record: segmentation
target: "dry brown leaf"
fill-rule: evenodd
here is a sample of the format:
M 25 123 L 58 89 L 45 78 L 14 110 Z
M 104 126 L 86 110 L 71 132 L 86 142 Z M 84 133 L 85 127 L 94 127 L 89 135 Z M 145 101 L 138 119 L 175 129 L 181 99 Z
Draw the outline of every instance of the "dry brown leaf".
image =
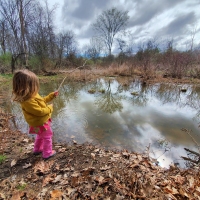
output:
M 71 177 L 71 185 L 74 187 L 78 186 L 79 182 L 79 177 Z
M 189 194 L 185 192 L 187 191 L 184 190 L 184 188 L 180 188 L 179 191 L 180 194 L 184 197 L 188 197 L 189 199 Z
M 52 198 L 50 199 L 54 200 L 55 199 L 56 200 L 58 198 L 60 198 L 60 200 L 63 194 L 64 193 L 59 190 L 52 190 L 54 191 L 50 191 L 50 194 Z
M 21 200 L 21 196 L 22 197 L 26 194 L 22 191 L 16 191 L 18 192 L 14 192 L 12 195 L 12 196 L 10 200 Z
M 140 161 L 144 160 L 143 159 L 141 155 L 137 155 L 138 160 Z
M 166 188 L 165 186 L 165 190 L 167 193 L 174 194 L 179 194 L 179 193 L 176 188 L 172 187 L 170 187 L 169 184 Z
M 108 184 L 106 187 L 105 185 L 104 192 L 106 195 L 108 193 L 108 189 L 110 186 Z
M 32 164 L 30 163 L 26 164 L 21 168 L 26 169 L 32 166 Z
M 11 161 L 11 167 L 15 166 L 17 162 L 15 159 Z
M 58 152 L 60 152 L 62 153 L 66 151 L 66 148 L 60 148 L 59 147 Z
M 28 143 L 30 141 L 28 140 L 30 139 L 27 138 L 23 139 L 23 141 L 24 142 Z
M 118 193 L 116 196 L 116 199 L 114 200 L 121 200 L 125 199 L 124 196 L 120 196 Z
M 81 174 L 78 172 L 74 172 L 74 173 L 70 175 L 73 177 L 77 177 Z
M 174 195 L 170 194 L 169 194 L 164 195 L 166 196 L 168 200 L 177 200 L 176 196 L 175 198 Z
M 189 175 L 188 177 L 187 175 L 187 179 L 189 183 L 189 188 L 194 189 L 195 185 L 195 182 L 194 177 L 193 177 Z
M 133 164 L 128 167 L 132 168 L 136 168 L 139 167 L 139 164 Z
M 69 183 L 70 182 L 66 179 L 60 181 L 60 185 L 68 185 Z
M 185 181 L 185 177 L 179 176 L 181 175 L 178 175 L 174 176 L 169 176 L 174 179 L 176 183 L 183 184 Z
M 98 183 L 99 181 L 100 186 L 103 182 L 104 181 L 104 177 L 100 176 L 98 177 L 95 178 L 95 179 Z
M 101 171 L 105 171 L 111 168 L 110 166 L 105 165 L 105 166 L 100 168 Z
M 75 140 L 72 141 L 74 142 L 72 143 L 77 144 L 77 141 Z
M 200 194 L 200 187 L 197 187 L 195 188 L 197 192 L 198 191 Z
M 100 149 L 95 149 L 94 151 L 95 153 L 100 151 L 98 150 Z
M 56 164 L 55 168 L 56 170 L 60 170 L 60 165 L 58 164 Z
M 90 168 L 86 168 L 81 171 L 81 172 L 83 176 L 87 176 L 92 173 L 94 173 L 92 172 L 96 169 L 93 167 L 88 167 Z
M 59 182 L 61 180 L 62 176 L 63 175 L 59 175 L 57 176 L 56 176 L 54 180 L 51 182 L 55 183 Z
M 0 193 L 0 198 L 5 199 L 6 198 L 4 194 L 2 193 Z
M 115 158 L 118 158 L 122 155 L 118 154 L 113 154 L 114 159 Z
M 122 152 L 123 157 L 128 158 L 130 157 L 130 153 L 129 153 L 125 151 L 126 152 Z
M 36 164 L 34 167 L 34 173 L 39 172 L 44 173 L 49 171 L 54 163 L 53 159 L 52 161 L 47 162 L 41 161 L 37 163 Z
M 93 153 L 91 153 L 91 156 L 94 160 L 95 158 L 95 154 Z
M 197 190 L 194 192 L 194 196 L 199 198 L 197 199 L 200 199 L 200 187 L 196 187 L 195 189 Z
M 72 193 L 76 190 L 75 189 L 68 187 L 67 189 L 66 187 L 67 193 L 68 196 L 72 194 L 70 193 Z
M 52 181 L 51 174 L 50 174 L 46 176 L 43 180 L 42 186 L 44 187 L 45 186 L 51 181 Z
M 151 165 L 149 161 L 150 160 L 144 159 L 142 163 L 144 166 L 149 168 L 150 166 L 151 168 Z

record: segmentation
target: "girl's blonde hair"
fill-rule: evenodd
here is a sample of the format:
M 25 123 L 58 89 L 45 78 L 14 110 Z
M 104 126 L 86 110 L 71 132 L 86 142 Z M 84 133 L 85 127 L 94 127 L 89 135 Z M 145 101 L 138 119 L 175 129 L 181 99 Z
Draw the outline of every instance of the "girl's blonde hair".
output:
M 25 101 L 29 99 L 35 95 L 36 95 L 39 89 L 39 80 L 37 76 L 32 72 L 26 69 L 22 70 L 20 70 L 16 71 L 13 77 L 13 92 L 14 96 L 13 101 L 21 102 Z

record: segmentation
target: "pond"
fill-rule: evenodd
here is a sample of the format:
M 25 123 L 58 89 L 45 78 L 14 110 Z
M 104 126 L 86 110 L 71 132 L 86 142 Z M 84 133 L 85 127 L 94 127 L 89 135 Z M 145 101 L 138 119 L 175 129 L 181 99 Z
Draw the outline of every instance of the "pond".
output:
M 196 151 L 195 142 L 200 144 L 199 130 L 200 112 L 200 104 L 199 100 L 200 96 L 200 86 L 169 84 L 160 84 L 142 85 L 139 80 L 125 79 L 106 78 L 87 83 L 74 83 L 66 80 L 60 91 L 60 95 L 53 101 L 54 107 L 53 118 L 54 141 L 64 143 L 74 140 L 78 143 L 83 143 L 87 142 L 102 146 L 106 148 L 125 149 L 142 153 L 148 150 L 150 156 L 158 159 L 159 163 L 162 167 L 168 167 L 172 163 L 177 163 L 183 168 L 184 162 L 181 156 L 187 156 L 184 147 Z M 17 103 L 13 103 L 11 107 L 11 111 L 16 117 L 15 124 L 23 132 L 27 132 L 28 127 L 23 118 L 21 110 Z M 41 85 L 40 94 L 44 96 L 58 88 L 59 83 L 46 83 Z M 180 90 L 185 87 L 186 93 Z M 8 103 L 4 102 L 6 107 L 9 108 Z

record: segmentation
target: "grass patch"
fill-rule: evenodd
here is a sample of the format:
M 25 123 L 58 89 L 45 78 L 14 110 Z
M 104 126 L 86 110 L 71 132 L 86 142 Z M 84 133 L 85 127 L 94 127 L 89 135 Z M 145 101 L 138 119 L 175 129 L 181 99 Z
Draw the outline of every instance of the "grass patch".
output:
M 0 155 L 0 164 L 1 164 L 6 160 L 6 156 L 2 155 Z
M 13 74 L 0 74 L 0 81 L 11 81 L 13 76 Z
M 17 187 L 17 189 L 22 191 L 23 190 L 26 188 L 27 184 L 25 183 L 21 184 L 20 183 Z

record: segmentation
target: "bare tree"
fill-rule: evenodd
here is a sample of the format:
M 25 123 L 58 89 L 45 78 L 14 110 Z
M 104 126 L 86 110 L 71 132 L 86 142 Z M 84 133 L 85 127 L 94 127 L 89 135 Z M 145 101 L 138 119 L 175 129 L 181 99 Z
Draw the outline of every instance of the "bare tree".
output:
M 100 35 L 108 50 L 109 54 L 110 56 L 114 39 L 117 33 L 125 28 L 127 24 L 129 18 L 128 13 L 128 11 L 121 11 L 116 8 L 113 8 L 106 10 L 100 15 L 98 17 L 95 23 L 92 25 L 95 31 Z
M 197 27 L 195 27 L 197 26 L 193 27 L 192 31 L 190 32 L 191 40 L 190 51 L 192 52 L 193 51 L 194 43 L 194 39 L 197 32 Z
M 17 11 L 17 7 L 15 2 L 11 0 L 1 0 L 0 3 L 0 12 L 3 18 L 4 19 L 8 22 L 9 26 L 9 27 L 12 31 L 13 32 L 15 48 L 12 49 L 13 52 L 18 52 L 22 51 L 20 49 L 21 44 L 20 46 L 19 33 L 19 23 Z
M 156 58 L 159 53 L 158 43 L 157 43 L 156 39 L 149 39 L 144 43 L 140 44 L 139 49 L 139 50 L 136 55 L 136 57 L 138 61 L 141 66 L 142 71 L 144 76 L 144 79 L 148 79 L 151 75 L 152 76 L 155 71 L 154 66 L 155 68 Z
M 65 31 L 67 32 L 58 34 L 56 38 L 57 38 L 57 49 L 58 63 L 57 61 L 56 65 L 61 65 L 62 60 L 64 56 L 66 57 L 67 55 L 67 57 L 71 54 L 75 54 L 77 49 L 77 43 L 75 38 L 75 34 L 71 31 Z
M 24 52 L 25 58 L 25 65 L 28 66 L 28 57 L 27 46 L 25 36 L 25 27 L 24 12 L 24 8 L 25 8 L 23 4 L 25 3 L 24 0 L 18 0 L 16 1 L 19 17 L 20 22 L 21 34 L 21 43 L 23 47 L 22 47 Z
M 3 53 L 5 54 L 6 52 L 6 42 L 7 28 L 7 24 L 5 19 L 1 19 L 0 22 L 0 45 Z
M 1 0 L 0 3 L 0 13 L 2 17 L 3 18 L 1 19 L 6 21 L 7 31 L 7 36 L 6 36 L 8 47 L 7 49 L 11 52 L 13 57 L 16 58 L 20 58 L 20 61 L 26 65 L 27 67 L 28 63 L 28 40 L 27 36 L 29 31 L 28 30 L 29 27 L 31 23 L 34 13 L 34 7 L 37 3 L 37 1 L 35 0 Z M 16 59 L 13 59 L 11 62 L 12 72 L 13 70 L 13 66 L 15 65 Z M 1 28 L 5 31 L 5 24 L 2 24 Z M 4 35 L 5 37 L 5 32 Z
M 90 58 L 95 62 L 97 58 L 99 58 L 101 54 L 103 49 L 103 45 L 100 38 L 96 37 L 94 37 L 90 40 L 90 44 L 85 47 L 86 48 L 85 53 L 88 58 Z
M 54 13 L 57 7 L 57 5 L 54 5 L 52 9 L 49 8 L 47 0 L 45 0 L 45 20 L 48 34 L 49 46 L 49 52 L 51 57 L 54 58 L 55 56 L 55 49 L 56 37 L 54 33 L 53 19 Z

